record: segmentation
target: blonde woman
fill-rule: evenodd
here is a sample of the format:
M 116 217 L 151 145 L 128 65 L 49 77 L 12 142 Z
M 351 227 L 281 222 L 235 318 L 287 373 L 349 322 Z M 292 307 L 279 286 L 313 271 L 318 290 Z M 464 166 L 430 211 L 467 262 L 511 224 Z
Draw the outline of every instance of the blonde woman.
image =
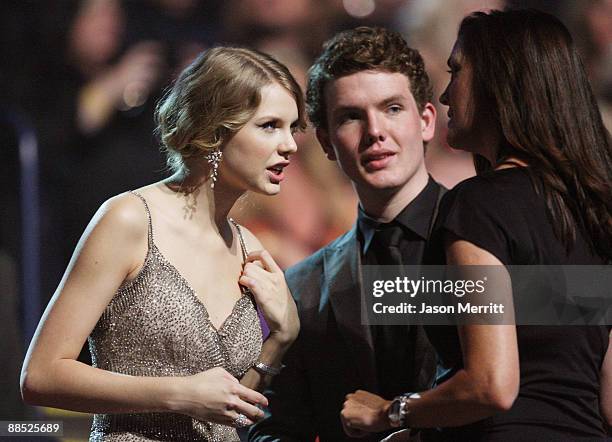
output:
M 227 217 L 236 200 L 247 191 L 270 195 L 278 194 L 290 156 L 296 151 L 293 131 L 304 127 L 304 105 L 300 88 L 285 66 L 265 54 L 242 48 L 218 47 L 204 52 L 183 72 L 158 107 L 156 116 L 161 139 L 175 174 L 166 180 L 111 198 L 100 207 L 81 239 L 66 272 L 44 314 L 25 358 L 21 381 L 23 398 L 27 403 L 95 413 L 90 441 L 135 440 L 197 441 L 239 441 L 235 427 L 246 426 L 264 416 L 258 405 L 267 405 L 266 398 L 256 391 L 279 370 L 281 358 L 296 336 L 300 325 L 282 271 L 253 235 Z M 75 360 L 86 338 L 92 354 L 93 367 Z M 263 343 L 257 307 L 270 328 L 270 337 Z

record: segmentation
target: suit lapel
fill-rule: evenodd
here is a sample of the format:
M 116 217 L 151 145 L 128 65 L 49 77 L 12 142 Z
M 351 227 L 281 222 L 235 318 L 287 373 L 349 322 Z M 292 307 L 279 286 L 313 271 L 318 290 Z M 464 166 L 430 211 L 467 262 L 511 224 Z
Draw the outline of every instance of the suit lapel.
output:
M 329 287 L 329 300 L 340 332 L 347 344 L 353 357 L 355 365 L 363 384 L 362 388 L 371 391 L 377 391 L 376 372 L 372 339 L 370 328 L 362 323 L 361 312 L 363 300 L 361 289 L 360 257 L 356 232 L 356 226 L 354 226 L 335 247 L 326 250 L 324 262 L 325 287 Z

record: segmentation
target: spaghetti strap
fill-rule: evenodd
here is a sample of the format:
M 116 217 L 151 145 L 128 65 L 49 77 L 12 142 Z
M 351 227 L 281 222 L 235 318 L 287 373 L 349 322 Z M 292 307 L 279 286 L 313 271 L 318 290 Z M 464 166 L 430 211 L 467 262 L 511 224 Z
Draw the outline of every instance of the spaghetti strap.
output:
M 230 222 L 236 229 L 241 247 L 243 256 L 243 260 L 245 263 L 249 252 L 243 237 L 241 228 L 239 224 L 232 218 L 227 218 Z M 251 290 L 244 286 L 240 285 L 240 288 L 243 294 L 250 297 L 252 303 L 255 309 L 259 311 L 253 295 Z
M 148 244 L 149 250 L 150 250 L 153 244 L 153 237 L 152 220 L 150 211 L 147 203 L 145 198 L 139 193 L 135 191 L 131 190 L 129 192 L 134 195 L 136 196 L 143 202 L 147 216 L 148 222 Z
M 246 261 L 249 252 L 243 237 L 242 232 L 240 225 L 233 220 L 233 218 L 229 218 L 230 223 L 233 224 L 237 231 L 242 251 L 244 261 Z

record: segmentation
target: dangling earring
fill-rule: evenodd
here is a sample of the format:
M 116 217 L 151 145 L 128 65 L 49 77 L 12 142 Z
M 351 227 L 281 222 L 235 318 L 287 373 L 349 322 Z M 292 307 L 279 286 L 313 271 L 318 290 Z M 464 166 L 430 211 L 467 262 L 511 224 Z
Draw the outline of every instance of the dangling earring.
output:
M 216 180 L 218 179 L 218 168 L 220 163 L 222 159 L 222 151 L 217 147 L 212 151 L 204 156 L 211 168 L 210 176 L 211 182 L 211 189 L 214 189 Z

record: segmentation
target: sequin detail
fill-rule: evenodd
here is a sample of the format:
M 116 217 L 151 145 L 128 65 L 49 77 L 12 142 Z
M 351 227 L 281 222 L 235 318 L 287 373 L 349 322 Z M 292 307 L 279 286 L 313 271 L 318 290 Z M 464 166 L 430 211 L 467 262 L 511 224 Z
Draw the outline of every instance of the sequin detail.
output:
M 246 292 L 237 300 L 231 313 L 218 330 L 214 328 L 204 305 L 180 273 L 163 255 L 154 243 L 151 216 L 146 202 L 142 196 L 134 192 L 144 203 L 148 218 L 148 250 L 143 267 L 135 279 L 121 285 L 88 338 L 93 366 L 113 372 L 136 376 L 187 376 L 220 366 L 239 379 L 257 361 L 262 347 L 262 334 L 258 316 L 252 296 Z M 89 442 L 132 441 L 239 441 L 236 430 L 232 427 L 197 420 L 185 415 L 172 413 L 140 413 L 136 414 L 95 414 Z M 244 256 L 246 251 L 240 230 L 236 225 Z

